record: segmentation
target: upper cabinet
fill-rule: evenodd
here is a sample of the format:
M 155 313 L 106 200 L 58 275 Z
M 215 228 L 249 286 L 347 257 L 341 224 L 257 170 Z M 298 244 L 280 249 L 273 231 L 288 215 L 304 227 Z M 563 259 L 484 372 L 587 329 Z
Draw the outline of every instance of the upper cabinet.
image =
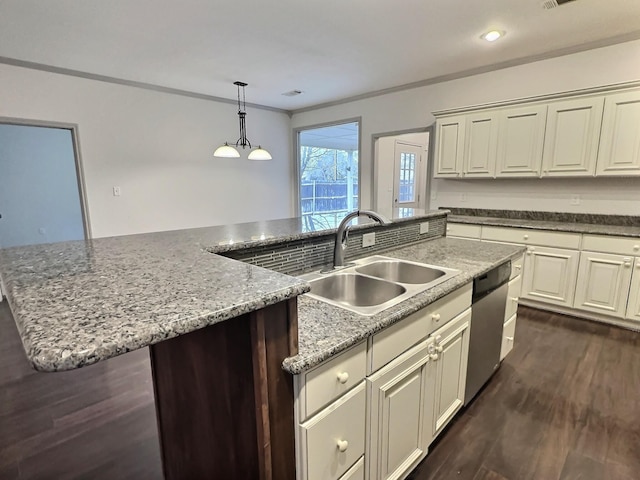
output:
M 604 97 L 587 97 L 555 102 L 548 105 L 546 131 L 544 138 L 543 169 L 542 176 L 591 176 L 595 175 L 599 139 L 604 101 Z
M 536 177 L 540 175 L 540 168 L 542 156 L 546 118 L 546 105 L 534 105 L 507 109 L 500 114 L 497 155 L 497 162 L 498 166 L 496 176 L 503 177 Z
M 468 115 L 466 121 L 464 157 L 462 174 L 464 177 L 491 178 L 495 177 L 495 170 L 498 136 L 498 115 L 496 111 L 488 111 Z
M 612 92 L 610 87 L 573 92 L 565 96 L 555 95 L 482 107 L 436 112 L 436 141 L 435 178 L 479 178 L 640 176 L 640 90 L 637 82 Z
M 437 122 L 437 151 L 436 156 L 437 160 L 435 172 L 435 176 L 441 178 L 456 177 L 460 177 L 462 172 L 462 162 L 464 150 L 465 124 L 465 115 L 450 117 Z
M 604 113 L 602 124 L 598 162 L 597 175 L 608 176 L 616 175 L 635 176 L 640 175 L 640 91 L 635 91 L 608 95 L 605 99 Z

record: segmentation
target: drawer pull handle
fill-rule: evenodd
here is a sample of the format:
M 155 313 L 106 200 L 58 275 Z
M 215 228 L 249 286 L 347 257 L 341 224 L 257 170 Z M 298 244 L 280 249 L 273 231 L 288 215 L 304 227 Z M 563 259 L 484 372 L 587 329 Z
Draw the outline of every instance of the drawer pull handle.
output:
M 633 250 L 636 251 L 640 250 L 640 245 L 637 244 L 633 246 Z
M 345 384 L 347 383 L 349 379 L 349 375 L 348 372 L 341 372 L 337 374 L 337 378 L 340 384 Z
M 348 445 L 349 445 L 347 440 L 338 440 L 337 443 L 337 447 L 340 452 L 346 452 L 347 448 L 348 450 Z
M 523 236 L 524 240 L 528 240 L 529 239 L 529 235 L 527 234 L 526 234 Z
M 432 314 L 432 318 L 435 322 L 439 322 L 441 318 L 441 315 L 438 313 L 434 314 Z

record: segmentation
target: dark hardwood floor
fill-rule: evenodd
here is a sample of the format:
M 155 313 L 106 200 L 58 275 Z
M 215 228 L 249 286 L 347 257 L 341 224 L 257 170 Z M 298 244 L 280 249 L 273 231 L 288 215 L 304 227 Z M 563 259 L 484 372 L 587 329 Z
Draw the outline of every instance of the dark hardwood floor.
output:
M 428 456 L 410 476 L 411 480 L 444 479 L 476 480 L 573 479 L 631 480 L 640 478 L 640 334 L 568 317 L 520 307 L 514 350 L 490 382 L 469 407 L 460 413 L 432 447 Z M 34 372 L 26 361 L 15 326 L 5 302 L 0 305 L 0 479 L 161 479 L 161 469 L 148 353 L 145 349 L 71 372 L 47 374 Z

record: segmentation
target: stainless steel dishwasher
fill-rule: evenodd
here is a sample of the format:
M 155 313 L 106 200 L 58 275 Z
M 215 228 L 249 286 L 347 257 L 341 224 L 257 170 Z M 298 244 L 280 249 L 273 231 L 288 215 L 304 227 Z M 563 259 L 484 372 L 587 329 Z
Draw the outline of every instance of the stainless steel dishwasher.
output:
M 470 402 L 499 366 L 503 326 L 506 304 L 508 284 L 511 271 L 511 262 L 507 261 L 473 280 L 472 312 L 469 343 L 469 351 L 464 406 Z

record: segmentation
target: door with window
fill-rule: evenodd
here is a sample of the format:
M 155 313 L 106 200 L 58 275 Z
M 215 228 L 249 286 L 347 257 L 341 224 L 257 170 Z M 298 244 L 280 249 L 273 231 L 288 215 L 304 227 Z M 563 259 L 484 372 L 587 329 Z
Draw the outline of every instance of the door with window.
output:
M 395 146 L 394 181 L 394 207 L 401 208 L 419 208 L 420 206 L 422 191 L 422 177 L 423 151 L 421 146 L 400 141 L 396 141 Z

